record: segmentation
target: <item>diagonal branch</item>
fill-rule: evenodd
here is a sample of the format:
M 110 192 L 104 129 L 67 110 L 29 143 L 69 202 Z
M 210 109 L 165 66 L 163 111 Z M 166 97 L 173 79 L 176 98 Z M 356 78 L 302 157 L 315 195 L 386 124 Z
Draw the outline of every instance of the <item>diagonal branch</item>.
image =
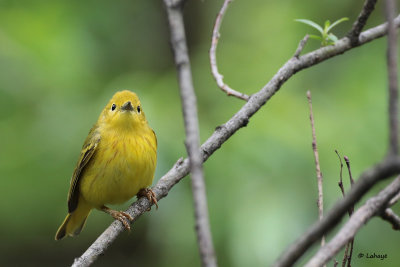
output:
M 287 249 L 281 256 L 275 264 L 275 266 L 290 266 L 294 264 L 315 241 L 333 228 L 340 220 L 346 211 L 344 207 L 350 208 L 355 203 L 376 183 L 381 180 L 389 177 L 400 172 L 399 166 L 398 166 L 400 158 L 390 155 L 387 157 L 373 168 L 363 173 L 361 177 L 346 197 L 335 205 L 322 220 L 316 223 L 300 238 Z M 360 34 L 358 43 L 350 42 L 351 45 L 359 45 L 364 39 L 366 37 Z M 397 25 L 396 20 L 400 18 L 398 15 L 394 21 L 393 25 Z M 387 31 L 388 24 L 384 23 Z
M 184 26 L 182 8 L 172 8 L 168 6 L 169 0 L 164 0 L 168 19 L 171 37 L 171 44 L 174 55 L 175 64 L 177 68 L 178 76 L 185 128 L 186 135 L 186 139 L 185 143 L 189 159 L 195 215 L 196 230 L 199 249 L 202 266 L 212 267 L 217 266 L 210 228 L 206 193 L 206 189 L 202 165 L 203 161 L 199 150 L 200 144 L 199 128 L 196 99 L 193 83 Z
M 350 43 L 349 38 L 342 38 L 335 45 L 321 48 L 297 58 L 291 58 L 284 64 L 274 76 L 260 91 L 253 95 L 247 103 L 223 125 L 217 127 L 215 131 L 201 147 L 202 158 L 204 162 L 225 142 L 237 131 L 242 127 L 246 126 L 251 116 L 257 112 L 282 86 L 284 82 L 300 70 L 313 66 L 330 58 L 341 54 L 356 47 Z M 124 228 L 120 222 L 114 221 L 79 258 L 75 259 L 73 266 L 88 266 L 107 250 L 119 234 L 123 232 Z M 158 200 L 167 196 L 172 187 L 174 186 L 189 173 L 189 161 L 180 159 L 174 165 L 157 183 L 152 189 Z M 355 183 L 355 187 L 365 188 L 364 182 L 368 184 L 389 176 L 400 170 L 400 160 L 393 160 L 384 165 L 379 165 L 367 173 L 362 176 L 365 181 L 359 186 Z M 334 213 L 330 216 L 334 218 L 337 223 L 350 206 L 353 205 L 366 190 L 357 189 L 349 193 L 346 198 L 339 203 Z M 382 24 L 366 31 L 360 34 L 359 46 L 386 35 L 387 30 L 387 24 Z M 151 207 L 151 203 L 145 198 L 141 198 L 135 202 L 128 208 L 127 212 L 136 220 Z M 322 235 L 317 234 L 324 231 L 326 226 L 314 226 L 311 235 L 316 235 L 318 240 Z M 400 26 L 400 15 L 394 20 L 396 27 Z M 377 177 L 376 168 L 386 170 Z M 287 255 L 294 262 L 299 256 L 293 260 L 293 256 Z M 327 216 L 323 221 L 327 222 Z
M 349 37 L 353 45 L 357 45 L 359 41 L 359 39 L 358 38 L 368 19 L 373 10 L 374 10 L 377 0 L 366 0 L 360 13 L 357 19 L 354 23 L 351 30 L 347 35 L 348 39 Z
M 359 229 L 369 220 L 374 216 L 379 214 L 386 206 L 388 202 L 400 189 L 400 177 L 397 177 L 395 180 L 377 195 L 371 198 L 351 216 L 349 220 L 340 230 L 331 241 L 327 243 L 324 247 L 320 248 L 318 252 L 304 265 L 307 267 L 316 267 L 321 266 L 326 263 L 344 247 L 349 242 L 353 239 Z
M 226 11 L 229 4 L 233 0 L 225 0 L 222 7 L 217 16 L 214 27 L 212 37 L 211 47 L 209 51 L 210 63 L 211 67 L 211 71 L 218 86 L 223 91 L 229 96 L 234 96 L 238 98 L 243 100 L 248 101 L 250 97 L 243 93 L 237 91 L 229 87 L 223 80 L 223 75 L 219 74 L 216 56 L 216 52 L 218 41 L 220 37 L 220 33 L 219 32 L 223 17 Z
M 324 218 L 313 225 L 281 255 L 279 259 L 275 262 L 273 266 L 292 266 L 311 246 L 315 242 L 334 227 L 347 212 L 352 205 L 361 199 L 361 197 L 378 182 L 394 175 L 400 173 L 400 158 L 396 158 L 386 158 L 381 162 L 364 172 L 345 197 L 337 202 L 332 209 L 325 214 Z

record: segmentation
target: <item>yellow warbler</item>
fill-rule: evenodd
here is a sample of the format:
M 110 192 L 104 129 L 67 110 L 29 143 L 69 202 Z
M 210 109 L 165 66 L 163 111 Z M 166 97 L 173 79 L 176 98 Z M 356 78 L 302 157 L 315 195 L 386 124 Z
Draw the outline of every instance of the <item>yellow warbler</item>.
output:
M 94 208 L 104 211 L 123 223 L 126 228 L 130 229 L 127 220 L 132 220 L 131 216 L 124 212 L 112 210 L 104 205 L 109 204 L 115 204 L 125 202 L 137 194 L 139 196 L 145 195 L 150 200 L 157 205 L 157 201 L 153 192 L 147 188 L 152 182 L 156 165 L 157 153 L 157 142 L 155 132 L 149 127 L 141 106 L 140 101 L 135 93 L 125 90 L 115 94 L 101 113 L 96 124 L 91 129 L 84 143 L 75 169 L 71 179 L 68 197 L 68 214 L 56 234 L 55 239 L 59 240 L 68 235 L 73 236 L 80 233 L 90 212 Z

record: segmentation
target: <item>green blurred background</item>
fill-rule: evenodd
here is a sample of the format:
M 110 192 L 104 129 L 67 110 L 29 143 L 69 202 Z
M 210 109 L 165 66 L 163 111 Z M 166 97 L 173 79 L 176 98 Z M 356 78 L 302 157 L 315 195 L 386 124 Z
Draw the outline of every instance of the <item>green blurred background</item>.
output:
M 117 90 L 128 89 L 138 92 L 150 124 L 157 133 L 159 144 L 157 169 L 154 183 L 168 170 L 179 157 L 185 156 L 183 123 L 165 13 L 160 1 L 91 0 L 87 1 L 1 1 L 0 6 L 0 201 L 1 209 L 0 232 L 0 266 L 69 266 L 112 221 L 107 214 L 93 211 L 82 234 L 55 243 L 54 234 L 67 213 L 66 201 L 70 178 L 84 139 L 106 103 Z M 306 90 L 312 91 L 321 164 L 324 177 L 324 193 L 325 209 L 329 209 L 342 196 L 338 187 L 339 165 L 334 149 L 351 158 L 354 177 L 384 156 L 387 146 L 386 88 L 385 39 L 383 38 L 297 74 L 251 119 L 247 127 L 240 130 L 204 164 L 212 232 L 220 266 L 266 266 L 272 263 L 284 249 L 317 220 L 317 191 L 306 97 Z M 340 37 L 346 33 L 357 16 L 363 1 L 294 0 L 250 1 L 235 0 L 230 6 L 222 26 L 218 54 L 219 67 L 229 85 L 248 94 L 258 91 L 293 54 L 299 41 L 307 33 L 315 33 L 311 27 L 293 21 L 297 18 L 311 19 L 321 24 L 327 19 L 335 20 L 345 16 L 351 19 L 333 30 Z M 160 208 L 144 215 L 134 224 L 132 233 L 124 233 L 93 266 L 196 266 L 200 265 L 194 230 L 192 199 L 189 179 L 185 178 L 159 203 Z M 245 102 L 227 96 L 218 89 L 210 73 L 208 54 L 213 23 L 224 0 L 189 0 L 185 9 L 186 25 L 194 80 L 198 101 L 202 143 L 217 126 L 226 122 Z M 396 266 L 400 261 L 399 234 L 379 218 L 373 218 L 356 236 L 353 266 Z M 381 0 L 370 19 L 366 27 L 374 26 L 384 21 Z M 357 253 L 373 253 L 388 254 L 387 260 L 357 259 Z M 318 48 L 318 42 L 310 39 L 304 52 Z M 377 192 L 387 183 L 380 183 L 369 195 Z M 126 209 L 128 203 L 115 208 Z M 345 187 L 350 185 L 345 174 Z

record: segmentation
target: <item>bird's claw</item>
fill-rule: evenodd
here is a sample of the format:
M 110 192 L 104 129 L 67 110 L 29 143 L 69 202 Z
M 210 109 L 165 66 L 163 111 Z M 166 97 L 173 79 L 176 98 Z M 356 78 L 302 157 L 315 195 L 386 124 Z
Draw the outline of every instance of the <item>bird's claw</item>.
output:
M 130 231 L 130 222 L 133 221 L 133 217 L 127 213 L 122 211 L 118 211 L 112 210 L 104 206 L 102 209 L 104 211 L 109 214 L 115 219 L 119 221 L 123 224 L 126 229 Z
M 155 194 L 152 190 L 148 188 L 144 188 L 139 191 L 137 195 L 139 197 L 145 196 L 150 202 L 156 206 L 156 209 L 158 209 L 158 204 L 157 199 Z M 151 209 L 150 207 L 149 210 Z

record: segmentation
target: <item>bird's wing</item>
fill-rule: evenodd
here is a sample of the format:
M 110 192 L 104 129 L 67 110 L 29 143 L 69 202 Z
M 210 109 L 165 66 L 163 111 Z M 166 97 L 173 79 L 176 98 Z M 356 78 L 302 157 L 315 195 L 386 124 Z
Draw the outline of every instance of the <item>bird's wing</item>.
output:
M 158 145 L 157 137 L 154 130 L 152 129 L 151 129 L 155 139 L 156 145 L 156 149 Z
M 100 137 L 97 132 L 97 128 L 95 125 L 90 131 L 88 137 L 87 137 L 83 146 L 81 152 L 79 159 L 74 171 L 71 181 L 70 188 L 68 196 L 68 212 L 71 213 L 76 209 L 78 205 L 79 195 L 80 190 L 79 189 L 79 183 L 81 176 L 83 170 L 95 153 L 97 147 L 100 141 Z

